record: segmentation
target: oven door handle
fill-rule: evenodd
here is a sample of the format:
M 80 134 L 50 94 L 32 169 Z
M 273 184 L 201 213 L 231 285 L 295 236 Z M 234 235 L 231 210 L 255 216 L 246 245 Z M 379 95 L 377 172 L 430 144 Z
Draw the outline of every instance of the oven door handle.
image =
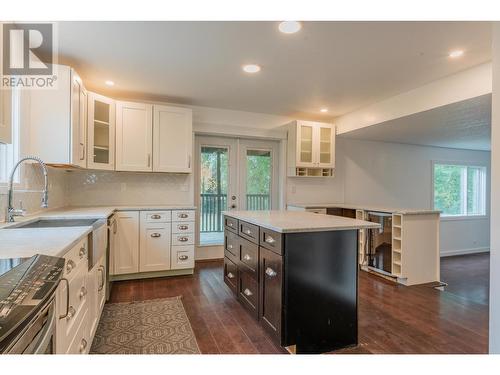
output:
M 44 330 L 43 336 L 39 342 L 36 346 L 33 354 L 45 354 L 48 346 L 51 340 L 53 340 L 56 317 L 55 314 L 55 304 L 56 303 L 52 302 L 52 306 L 50 307 L 51 311 L 49 312 L 50 316 L 49 320 Z M 55 351 L 55 347 L 51 350 Z M 55 353 L 50 354 L 56 354 Z

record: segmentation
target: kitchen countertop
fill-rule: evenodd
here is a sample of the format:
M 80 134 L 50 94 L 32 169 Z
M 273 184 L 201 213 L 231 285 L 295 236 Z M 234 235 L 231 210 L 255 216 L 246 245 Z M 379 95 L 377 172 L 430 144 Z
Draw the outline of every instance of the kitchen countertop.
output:
M 223 212 L 224 215 L 248 222 L 280 233 L 296 233 L 343 230 L 374 228 L 380 228 L 379 224 L 372 222 L 347 218 L 336 216 L 297 211 L 227 211 Z
M 334 207 L 342 208 L 355 209 L 369 211 L 387 212 L 408 215 L 431 214 L 439 214 L 442 212 L 438 210 L 424 209 L 408 209 L 374 206 L 353 204 L 341 203 L 315 204 L 290 204 L 286 206 L 291 207 L 296 207 L 306 209 L 336 208 Z
M 21 222 L 35 221 L 40 218 L 63 219 L 105 219 L 111 216 L 116 211 L 140 210 L 144 211 L 153 210 L 192 210 L 196 208 L 195 206 L 183 205 L 159 205 L 157 206 L 145 205 L 139 206 L 104 206 L 82 207 L 67 207 L 50 210 L 40 213 L 23 217 L 16 217 L 15 223 L 0 223 L 0 259 L 9 258 L 28 257 L 38 254 L 42 254 L 52 256 L 62 256 L 93 230 L 92 226 L 78 227 L 38 228 L 28 228 L 6 229 L 6 227 L 19 224 Z

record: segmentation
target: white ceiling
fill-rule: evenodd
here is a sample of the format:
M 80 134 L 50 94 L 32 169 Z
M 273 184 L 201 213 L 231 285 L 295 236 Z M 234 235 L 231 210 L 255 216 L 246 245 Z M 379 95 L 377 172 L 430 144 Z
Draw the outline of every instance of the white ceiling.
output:
M 341 137 L 366 140 L 392 142 L 421 145 L 487 151 L 491 150 L 491 94 L 490 94 L 450 104 L 433 109 L 350 132 L 342 134 Z
M 328 119 L 490 60 L 490 23 L 484 22 L 304 22 L 302 30 L 296 34 L 288 35 L 278 32 L 278 22 L 60 22 L 58 28 L 60 61 L 75 66 L 89 87 L 113 95 L 256 112 L 315 119 Z M 256 63 L 262 65 L 262 71 L 254 76 L 241 72 L 241 65 L 245 63 Z M 466 52 L 462 58 L 451 60 L 448 56 L 449 50 L 463 48 Z M 109 78 L 117 83 L 113 90 L 106 89 L 104 83 Z M 324 106 L 330 109 L 329 114 L 320 114 L 319 109 Z

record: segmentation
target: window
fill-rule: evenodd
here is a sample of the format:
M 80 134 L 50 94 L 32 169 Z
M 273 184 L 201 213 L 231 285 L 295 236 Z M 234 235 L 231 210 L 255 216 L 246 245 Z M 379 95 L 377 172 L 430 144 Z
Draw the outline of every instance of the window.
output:
M 486 167 L 482 166 L 477 166 L 435 163 L 433 169 L 434 197 L 434 208 L 442 211 L 442 216 L 480 216 L 486 214 Z
M 12 99 L 11 117 L 12 125 L 12 144 L 0 144 L 0 184 L 4 184 L 8 183 L 11 171 L 19 157 L 20 129 L 20 91 L 14 89 L 11 91 Z M 13 182 L 19 182 L 19 171 L 17 171 Z

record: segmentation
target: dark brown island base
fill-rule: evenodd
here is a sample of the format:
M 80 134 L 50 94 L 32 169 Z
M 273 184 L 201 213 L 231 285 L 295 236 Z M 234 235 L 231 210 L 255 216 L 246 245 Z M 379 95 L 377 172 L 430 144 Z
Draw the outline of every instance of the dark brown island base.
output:
M 306 212 L 280 211 L 224 211 L 225 237 L 224 280 L 240 302 L 263 326 L 277 343 L 297 353 L 323 353 L 358 344 L 358 312 L 357 293 L 358 263 L 357 238 L 359 229 L 380 227 L 376 223 Z

